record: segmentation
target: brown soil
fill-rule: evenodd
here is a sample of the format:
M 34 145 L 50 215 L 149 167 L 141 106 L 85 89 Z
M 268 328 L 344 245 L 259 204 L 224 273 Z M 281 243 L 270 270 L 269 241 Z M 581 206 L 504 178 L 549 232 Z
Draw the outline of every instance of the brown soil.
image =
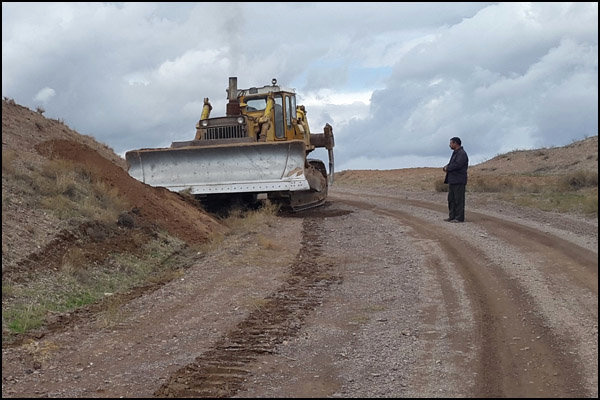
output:
M 36 150 L 42 155 L 50 159 L 65 159 L 76 163 L 91 171 L 94 176 L 118 191 L 136 211 L 134 215 L 144 220 L 156 223 L 173 235 L 193 244 L 203 243 L 218 224 L 215 220 L 180 196 L 163 188 L 154 188 L 144 184 L 131 177 L 127 172 L 86 145 L 73 141 L 59 139 L 42 142 L 35 146 Z
M 347 172 L 332 189 L 325 206 L 295 214 L 266 218 L 252 226 L 229 232 L 222 244 L 187 259 L 184 274 L 161 285 L 144 288 L 122 295 L 110 325 L 103 318 L 110 307 L 95 305 L 74 318 L 56 318 L 43 334 L 3 347 L 2 397 L 527 397 L 598 397 L 598 235 L 597 218 L 546 212 L 518 207 L 478 193 L 467 193 L 466 224 L 443 223 L 447 211 L 445 194 L 432 191 L 432 182 L 442 173 L 440 168 L 389 171 Z M 38 251 L 24 252 L 21 265 L 35 268 L 51 262 L 65 242 L 131 246 L 153 228 L 151 220 L 190 242 L 219 226 L 180 197 L 168 192 L 137 185 L 102 152 L 73 138 L 53 137 L 28 144 L 38 156 L 66 158 L 85 166 L 128 198 L 140 211 L 133 228 L 87 224 L 71 227 L 49 240 Z M 7 219 L 3 216 L 3 233 L 17 225 L 14 211 Z M 5 145 L 5 105 L 3 101 L 3 150 Z M 39 118 L 21 111 L 11 116 Z M 412 182 L 408 190 L 394 182 Z
M 2 100 L 2 144 L 3 154 L 16 154 L 15 169 L 25 168 L 20 161 L 27 160 L 38 165 L 48 160 L 68 160 L 89 172 L 91 177 L 106 184 L 108 188 L 115 190 L 128 206 L 120 220 L 110 224 L 88 221 L 59 220 L 47 210 L 40 209 L 31 198 L 23 198 L 21 193 L 13 187 L 5 185 L 3 164 L 3 214 L 2 218 L 3 258 L 3 276 L 14 276 L 34 266 L 53 269 L 69 249 L 83 243 L 90 261 L 102 259 L 112 252 L 122 250 L 127 251 L 139 248 L 141 244 L 162 229 L 192 245 L 205 242 L 212 232 L 225 232 L 224 227 L 187 198 L 162 188 L 154 188 L 143 184 L 128 175 L 125 161 L 114 153 L 110 148 L 70 129 L 59 121 L 49 119 L 22 106 Z

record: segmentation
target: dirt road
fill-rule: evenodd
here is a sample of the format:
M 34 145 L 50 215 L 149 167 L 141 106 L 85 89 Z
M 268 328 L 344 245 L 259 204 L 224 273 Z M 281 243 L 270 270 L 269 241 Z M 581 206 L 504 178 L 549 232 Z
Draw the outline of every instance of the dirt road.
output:
M 238 397 L 598 397 L 598 221 L 524 210 L 467 194 L 466 224 L 446 224 L 446 205 L 444 193 L 401 193 L 388 190 L 369 195 L 356 189 L 334 188 L 325 207 L 277 218 L 251 231 L 229 237 L 218 247 L 196 255 L 179 278 L 130 301 L 117 310 L 85 319 L 22 345 L 3 349 L 3 397 L 147 397 L 151 396 Z

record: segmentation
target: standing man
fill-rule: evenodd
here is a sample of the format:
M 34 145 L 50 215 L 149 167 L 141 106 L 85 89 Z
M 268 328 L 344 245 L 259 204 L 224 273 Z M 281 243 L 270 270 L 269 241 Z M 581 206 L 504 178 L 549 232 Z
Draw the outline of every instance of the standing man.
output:
M 461 144 L 461 139 L 457 137 L 450 138 L 449 147 L 454 151 L 449 162 L 443 169 L 446 173 L 445 181 L 449 186 L 448 197 L 449 217 L 445 221 L 456 223 L 464 222 L 465 218 L 464 212 L 465 202 L 465 192 L 467 180 L 468 157 Z

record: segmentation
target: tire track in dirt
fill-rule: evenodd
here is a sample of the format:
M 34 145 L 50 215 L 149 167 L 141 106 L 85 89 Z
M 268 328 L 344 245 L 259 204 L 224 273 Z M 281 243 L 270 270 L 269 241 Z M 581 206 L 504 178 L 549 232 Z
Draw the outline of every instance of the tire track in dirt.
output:
M 218 341 L 212 349 L 198 357 L 194 362 L 179 369 L 153 394 L 158 397 L 231 397 L 243 387 L 244 382 L 252 371 L 254 365 L 259 357 L 266 354 L 276 353 L 277 345 L 298 332 L 305 318 L 323 299 L 332 283 L 340 282 L 341 278 L 330 273 L 333 263 L 322 254 L 322 233 L 317 218 L 304 217 L 302 229 L 302 247 L 290 269 L 290 274 L 278 291 L 265 299 L 264 305 L 252 312 L 231 331 Z
M 598 258 L 597 254 L 578 245 L 559 238 L 549 233 L 539 231 L 525 225 L 469 210 L 468 215 L 468 222 L 480 224 L 492 235 L 501 239 L 530 253 L 534 253 L 539 258 L 543 259 L 548 269 L 548 274 L 559 274 L 578 286 L 592 292 L 597 296 L 598 292 Z M 374 197 L 395 201 L 401 204 L 409 205 L 414 207 L 447 213 L 447 208 L 442 205 L 428 202 L 381 195 L 375 195 Z
M 533 307 L 535 303 L 533 298 L 492 259 L 476 246 L 468 242 L 462 237 L 403 211 L 397 209 L 381 208 L 366 201 L 342 199 L 337 197 L 337 201 L 396 219 L 412 228 L 418 238 L 432 240 L 439 243 L 447 259 L 441 261 L 453 264 L 461 277 L 473 305 L 473 318 L 477 327 L 476 342 L 479 352 L 476 356 L 477 376 L 473 395 L 477 397 L 556 397 L 587 396 L 577 362 L 566 354 L 570 344 L 548 329 L 546 322 Z M 468 339 L 452 337 L 453 345 L 461 349 L 469 346 L 463 342 Z M 509 345 L 516 336 L 527 346 L 519 348 Z M 453 296 L 443 289 L 445 299 L 451 300 Z M 441 273 L 434 262 L 429 267 Z M 418 201 L 415 206 L 429 208 Z M 457 307 L 451 304 L 447 308 Z
M 489 233 L 525 250 L 547 261 L 545 264 L 553 270 L 548 273 L 559 273 L 564 275 L 574 283 L 593 292 L 597 295 L 598 291 L 597 273 L 598 269 L 598 261 L 597 254 L 580 246 L 566 241 L 547 233 L 536 230 L 527 226 L 469 210 L 470 221 L 482 225 Z M 410 201 L 409 204 L 437 211 L 447 211 L 442 207 Z M 566 266 L 569 274 L 563 274 Z

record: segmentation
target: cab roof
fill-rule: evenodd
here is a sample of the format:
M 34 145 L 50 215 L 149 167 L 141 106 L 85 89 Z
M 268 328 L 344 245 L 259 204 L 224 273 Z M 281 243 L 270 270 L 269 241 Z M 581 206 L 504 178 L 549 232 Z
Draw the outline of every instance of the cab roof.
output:
M 265 95 L 271 92 L 285 92 L 295 94 L 295 89 L 284 87 L 276 84 L 274 85 L 266 85 L 262 87 L 253 87 L 246 89 L 238 89 L 237 94 L 237 98 L 242 97 L 253 95 Z

